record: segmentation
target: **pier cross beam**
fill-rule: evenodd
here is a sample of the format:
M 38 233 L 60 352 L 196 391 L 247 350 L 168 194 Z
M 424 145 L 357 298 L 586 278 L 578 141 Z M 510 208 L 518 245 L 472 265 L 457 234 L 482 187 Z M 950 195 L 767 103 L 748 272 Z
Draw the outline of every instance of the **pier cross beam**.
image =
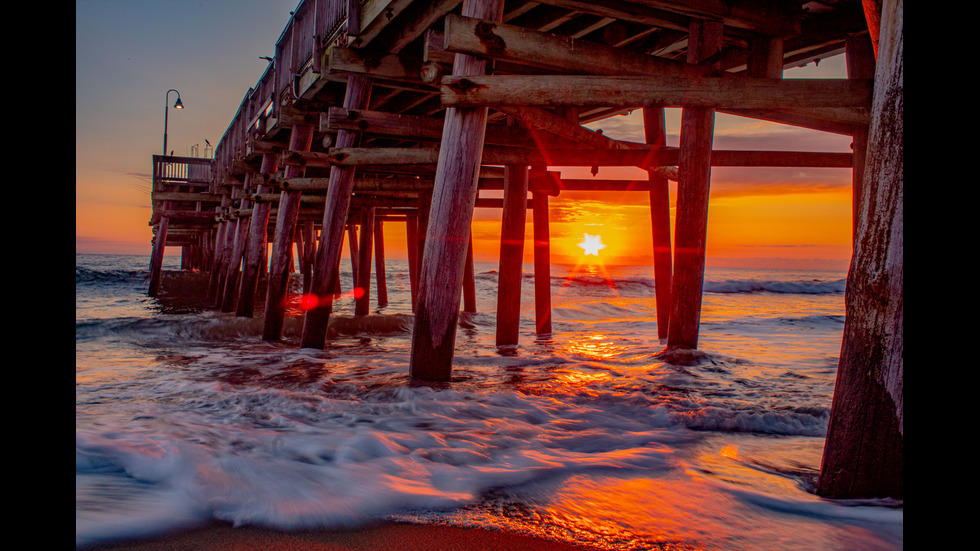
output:
M 419 275 L 419 293 L 412 340 L 410 376 L 422 380 L 446 381 L 450 380 L 462 285 L 462 281 L 476 195 L 488 114 L 488 107 L 449 108 L 446 112 L 434 186 L 430 217 Z M 504 0 L 465 0 L 461 15 L 501 22 Z M 485 74 L 488 60 L 456 53 L 453 72 L 456 77 Z

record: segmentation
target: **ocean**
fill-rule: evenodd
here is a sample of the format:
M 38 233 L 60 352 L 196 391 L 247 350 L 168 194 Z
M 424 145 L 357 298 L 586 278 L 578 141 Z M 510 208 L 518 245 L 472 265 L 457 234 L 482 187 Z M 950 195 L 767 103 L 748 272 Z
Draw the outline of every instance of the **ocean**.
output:
M 532 268 L 526 265 L 520 345 L 495 347 L 496 264 L 476 263 L 477 313 L 460 315 L 452 382 L 420 385 L 408 377 L 412 321 L 407 263 L 390 260 L 386 266 L 389 306 L 355 318 L 352 297 L 337 300 L 325 350 L 299 349 L 302 317 L 288 317 L 282 342 L 262 341 L 262 317 L 247 319 L 213 309 L 147 297 L 149 256 L 76 255 L 76 547 L 162 533 L 215 520 L 280 529 L 346 528 L 383 520 L 498 529 L 612 550 L 894 550 L 903 548 L 903 503 L 890 500 L 827 500 L 813 495 L 826 433 L 843 328 L 845 272 L 707 269 L 698 356 L 681 365 L 661 361 L 651 267 L 552 267 L 553 335 L 535 336 Z M 164 269 L 177 269 L 177 258 L 166 257 Z M 345 290 L 352 277 L 342 270 Z

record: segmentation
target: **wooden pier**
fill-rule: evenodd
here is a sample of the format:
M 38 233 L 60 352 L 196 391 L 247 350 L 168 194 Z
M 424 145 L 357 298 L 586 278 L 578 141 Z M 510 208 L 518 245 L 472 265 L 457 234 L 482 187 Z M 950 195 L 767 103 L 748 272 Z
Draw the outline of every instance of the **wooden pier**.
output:
M 570 189 L 614 190 L 624 182 L 562 179 L 548 167 L 640 167 L 650 175 L 637 189 L 650 193 L 658 319 L 668 354 L 697 349 L 712 166 L 849 167 L 853 168 L 855 249 L 848 281 L 847 322 L 819 493 L 833 497 L 902 496 L 902 135 L 903 1 L 897 0 L 305 0 L 299 3 L 276 45 L 275 59 L 244 99 L 211 159 L 154 156 L 150 295 L 158 293 L 164 247 L 182 247 L 182 268 L 209 272 L 209 300 L 223 311 L 253 317 L 257 300 L 264 301 L 264 339 L 281 339 L 289 272 L 297 259 L 312 305 L 305 315 L 301 347 L 324 348 L 346 233 L 361 295 L 355 311 L 366 314 L 371 301 L 384 301 L 384 224 L 405 224 L 409 247 L 414 321 L 410 373 L 420 380 L 450 380 L 459 311 L 473 308 L 471 223 L 475 207 L 502 209 L 497 344 L 516 344 L 525 222 L 530 208 L 533 224 L 536 329 L 550 333 L 548 198 Z M 728 113 L 854 137 L 852 153 L 715 150 L 712 141 L 715 113 Z M 584 124 L 642 108 L 645 143 L 620 141 L 588 129 Z M 844 52 L 849 79 L 782 80 L 783 69 Z M 665 146 L 663 108 L 683 109 L 679 147 Z M 671 242 L 667 181 L 677 181 L 676 219 Z M 380 296 L 369 297 L 372 257 Z M 503 190 L 503 200 L 480 194 Z M 266 296 L 254 296 L 264 279 Z

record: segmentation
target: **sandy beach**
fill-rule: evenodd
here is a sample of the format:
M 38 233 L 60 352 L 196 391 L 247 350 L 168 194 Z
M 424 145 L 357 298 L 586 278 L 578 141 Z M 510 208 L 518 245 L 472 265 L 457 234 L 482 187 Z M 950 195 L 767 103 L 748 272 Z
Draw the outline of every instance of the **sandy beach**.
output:
M 386 523 L 348 530 L 328 531 L 301 531 L 291 532 L 251 527 L 234 527 L 229 524 L 214 523 L 207 526 L 146 539 L 131 540 L 80 548 L 85 551 L 165 551 L 186 550 L 235 551 L 257 550 L 268 551 L 379 551 L 389 550 L 410 551 L 479 551 L 496 550 L 519 551 L 582 551 L 590 548 L 503 532 L 442 526 L 395 523 Z

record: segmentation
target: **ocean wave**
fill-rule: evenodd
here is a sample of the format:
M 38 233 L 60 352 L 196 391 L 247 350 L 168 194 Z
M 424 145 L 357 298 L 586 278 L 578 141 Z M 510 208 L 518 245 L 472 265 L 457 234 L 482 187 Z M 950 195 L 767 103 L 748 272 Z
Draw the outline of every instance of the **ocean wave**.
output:
M 149 272 L 145 270 L 138 270 L 116 269 L 102 270 L 76 266 L 76 285 L 97 283 L 108 284 L 123 283 L 142 282 L 149 277 Z
M 844 294 L 846 279 L 835 279 L 833 280 L 795 280 L 791 281 L 769 280 L 725 280 L 715 281 L 705 280 L 703 288 L 705 292 L 738 294 L 739 293 L 760 293 L 764 292 L 786 294 L 814 294 L 818 295 L 827 294 Z

